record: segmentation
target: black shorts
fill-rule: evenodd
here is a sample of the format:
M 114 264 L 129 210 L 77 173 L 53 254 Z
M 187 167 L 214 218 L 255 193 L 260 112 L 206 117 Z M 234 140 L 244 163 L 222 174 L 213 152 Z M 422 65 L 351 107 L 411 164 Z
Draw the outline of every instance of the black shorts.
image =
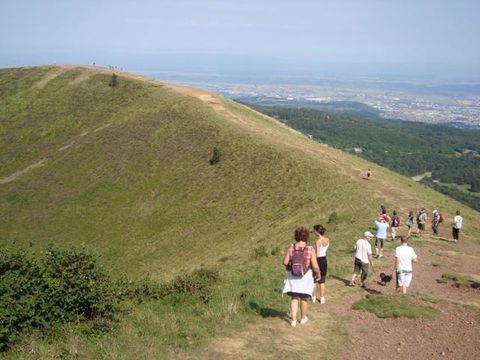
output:
M 321 278 L 319 282 L 320 283 L 322 284 L 325 283 L 326 279 L 327 271 L 327 257 L 325 256 L 323 257 L 317 257 L 317 261 L 320 269 Z
M 418 229 L 422 231 L 426 230 L 425 229 L 425 224 L 418 223 Z
M 307 300 L 311 298 L 311 295 L 306 294 L 302 293 L 291 292 L 287 292 L 286 294 L 291 297 L 296 298 L 306 299 Z

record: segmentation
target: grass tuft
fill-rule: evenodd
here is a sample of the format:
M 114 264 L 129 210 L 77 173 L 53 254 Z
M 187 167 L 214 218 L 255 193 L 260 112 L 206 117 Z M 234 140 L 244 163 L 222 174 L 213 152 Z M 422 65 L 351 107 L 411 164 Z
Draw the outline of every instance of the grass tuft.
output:
M 352 309 L 373 312 L 378 318 L 397 318 L 401 317 L 414 318 L 424 317 L 429 319 L 433 319 L 439 315 L 439 311 L 433 308 L 419 305 L 414 303 L 409 295 L 375 295 L 369 294 L 365 298 L 358 301 L 352 305 Z

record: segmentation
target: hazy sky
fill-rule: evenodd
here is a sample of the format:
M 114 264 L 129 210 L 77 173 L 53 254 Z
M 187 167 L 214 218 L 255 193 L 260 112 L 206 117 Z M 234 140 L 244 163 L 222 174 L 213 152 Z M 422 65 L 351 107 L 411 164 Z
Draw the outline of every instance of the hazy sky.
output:
M 480 64 L 480 0 L 474 0 L 237 0 L 10 0 L 0 0 L 0 57 L 34 59 L 36 55 L 55 54 L 67 54 L 75 60 L 92 59 L 101 54 L 114 54 L 118 56 L 191 53 L 260 56 L 299 60 L 334 62 L 429 62 L 449 64 Z

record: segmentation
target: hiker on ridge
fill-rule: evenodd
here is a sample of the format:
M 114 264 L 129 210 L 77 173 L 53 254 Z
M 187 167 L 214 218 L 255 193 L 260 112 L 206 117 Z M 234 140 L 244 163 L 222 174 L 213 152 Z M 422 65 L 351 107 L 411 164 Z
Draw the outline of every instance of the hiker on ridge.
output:
M 412 279 L 412 274 L 413 268 L 412 263 L 418 261 L 417 256 L 413 248 L 408 245 L 408 238 L 402 235 L 401 240 L 401 245 L 396 248 L 395 253 L 395 257 L 393 270 L 396 274 L 397 280 L 397 293 L 401 290 L 403 294 L 406 294 L 407 290 L 411 283 Z
M 387 213 L 387 212 L 386 208 L 382 205 L 381 206 L 381 213 L 380 211 L 379 217 L 383 218 L 387 224 L 391 222 L 391 218 L 390 217 Z
M 379 219 L 374 221 L 374 222 L 376 229 L 376 235 L 375 248 L 376 252 L 375 257 L 381 257 L 383 256 L 383 252 L 384 242 L 386 240 L 387 236 L 387 230 L 389 226 L 385 218 L 386 217 L 380 216 Z
M 423 206 L 422 208 L 417 215 L 417 233 L 420 237 L 423 231 L 425 231 L 425 225 L 427 221 L 427 215 L 426 210 Z
M 391 231 L 392 241 L 394 241 L 396 237 L 397 233 L 398 228 L 399 229 L 401 222 L 401 220 L 396 211 L 394 209 L 391 224 Z
M 327 272 L 327 250 L 329 246 L 329 239 L 323 235 L 326 233 L 326 228 L 319 224 L 314 226 L 313 229 L 314 233 L 317 237 L 316 246 L 317 262 L 319 266 L 321 276 L 318 282 L 319 286 L 315 282 L 314 290 L 314 294 L 312 298 L 312 302 L 315 303 L 316 299 L 316 294 L 317 286 L 321 287 L 320 288 L 320 304 L 325 304 L 325 284 Z
M 300 227 L 295 230 L 294 237 L 296 243 L 289 246 L 285 254 L 283 263 L 288 270 L 287 277 L 284 283 L 283 294 L 288 294 L 291 298 L 290 306 L 291 322 L 291 326 L 296 328 L 297 324 L 296 316 L 297 317 L 298 304 L 300 303 L 301 319 L 299 324 L 304 324 L 308 321 L 307 312 L 308 305 L 307 300 L 311 298 L 313 293 L 314 280 L 312 268 L 316 279 L 320 279 L 320 270 L 317 263 L 316 254 L 314 247 L 307 245 L 309 234 L 309 230 L 304 227 Z
M 414 222 L 414 218 L 413 211 L 409 211 L 409 215 L 408 213 L 406 224 L 408 229 L 407 236 L 408 239 L 411 235 L 412 229 Z
M 459 232 L 463 225 L 463 219 L 461 215 L 459 210 L 457 210 L 455 215 L 454 220 L 452 224 L 452 236 L 455 242 L 457 242 L 459 239 Z
M 440 213 L 436 209 L 432 212 L 433 216 L 432 221 L 431 226 L 432 224 L 432 230 L 435 235 L 438 235 L 438 230 L 440 222 L 441 216 L 440 218 Z
M 365 282 L 368 276 L 369 264 L 371 265 L 373 270 L 372 253 L 371 245 L 369 242 L 373 235 L 370 231 L 366 231 L 363 238 L 358 240 L 355 245 L 355 249 L 356 251 L 354 265 L 354 270 L 349 286 L 355 286 L 355 280 L 357 275 L 361 274 L 361 285 L 364 289 L 366 286 Z

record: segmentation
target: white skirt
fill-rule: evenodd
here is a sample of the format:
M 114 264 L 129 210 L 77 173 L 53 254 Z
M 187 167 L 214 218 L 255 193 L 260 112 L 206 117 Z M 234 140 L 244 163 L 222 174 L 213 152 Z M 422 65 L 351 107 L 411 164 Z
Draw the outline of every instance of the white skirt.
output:
M 292 293 L 304 294 L 312 297 L 314 286 L 314 281 L 313 274 L 310 268 L 304 275 L 303 277 L 297 276 L 292 275 L 291 271 L 288 271 L 287 276 L 288 277 L 284 280 L 284 284 L 282 292 L 283 294 Z

